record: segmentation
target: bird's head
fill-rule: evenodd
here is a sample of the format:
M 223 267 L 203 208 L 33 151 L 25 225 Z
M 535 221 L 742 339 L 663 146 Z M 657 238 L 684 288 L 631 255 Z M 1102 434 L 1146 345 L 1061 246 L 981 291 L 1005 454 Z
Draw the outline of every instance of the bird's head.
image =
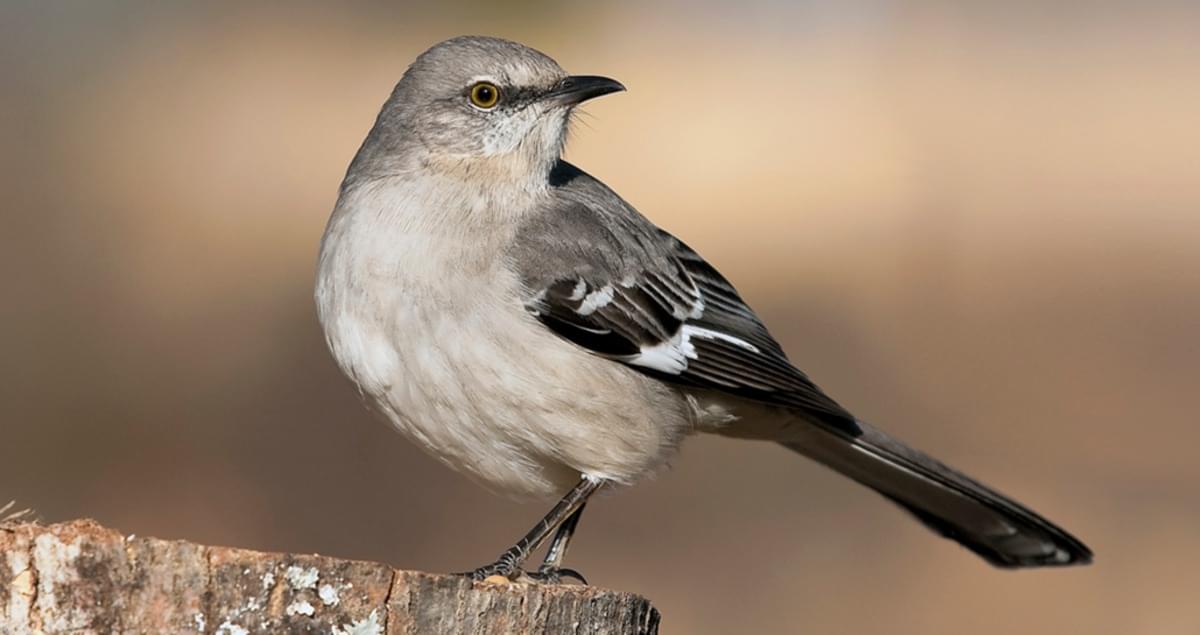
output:
M 488 37 L 466 36 L 441 42 L 420 55 L 406 72 L 382 110 L 372 134 L 385 143 L 375 153 L 400 153 L 407 164 L 482 177 L 489 174 L 498 179 L 544 178 L 561 153 L 572 108 L 589 99 L 625 89 L 620 82 L 604 77 L 568 75 L 553 59 L 533 49 L 514 42 Z

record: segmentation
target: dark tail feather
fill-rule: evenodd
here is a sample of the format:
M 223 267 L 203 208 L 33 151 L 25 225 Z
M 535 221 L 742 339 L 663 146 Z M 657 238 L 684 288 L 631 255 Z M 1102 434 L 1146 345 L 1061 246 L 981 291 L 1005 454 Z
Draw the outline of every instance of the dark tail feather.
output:
M 798 439 L 781 443 L 875 490 L 908 511 L 924 524 L 943 536 L 955 540 L 996 566 L 1007 568 L 1083 564 L 1091 562 L 1092 553 L 1082 542 L 1029 509 L 984 485 L 860 421 L 863 433 L 854 439 L 813 425 Z

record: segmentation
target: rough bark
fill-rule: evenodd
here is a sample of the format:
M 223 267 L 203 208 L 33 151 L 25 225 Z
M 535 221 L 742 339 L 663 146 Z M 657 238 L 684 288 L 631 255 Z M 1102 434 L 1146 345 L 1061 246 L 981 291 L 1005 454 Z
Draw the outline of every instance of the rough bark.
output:
M 0 633 L 17 635 L 28 633 L 215 633 L 221 635 L 246 635 L 250 633 L 320 633 L 330 635 L 543 633 L 656 634 L 660 615 L 645 599 L 635 595 L 575 585 L 476 584 L 462 577 L 396 570 L 382 564 L 308 555 L 266 553 L 123 535 L 89 520 L 44 526 L 30 523 L 0 525 Z

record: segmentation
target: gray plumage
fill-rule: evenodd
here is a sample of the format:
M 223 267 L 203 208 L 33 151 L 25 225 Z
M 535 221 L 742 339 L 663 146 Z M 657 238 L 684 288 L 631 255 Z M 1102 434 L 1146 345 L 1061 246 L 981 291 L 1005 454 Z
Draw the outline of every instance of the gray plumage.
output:
M 574 166 L 560 161 L 550 173 L 551 194 L 542 206 L 521 221 L 511 248 L 512 260 L 531 294 L 525 305 L 553 329 L 573 341 L 587 340 L 590 349 L 648 372 L 658 378 L 698 388 L 721 390 L 773 405 L 799 407 L 852 434 L 857 431 L 853 416 L 817 388 L 803 373 L 791 365 L 779 344 L 726 280 L 685 244 L 658 228 L 607 187 Z M 674 349 L 683 354 L 677 358 L 647 358 L 646 352 L 679 336 L 685 336 Z M 609 300 L 593 303 L 594 311 L 584 311 L 592 298 Z
M 572 107 L 583 100 L 622 88 L 606 78 L 569 76 L 546 55 L 501 39 L 470 37 L 443 42 L 421 55 L 400 81 L 349 169 L 322 244 L 316 295 L 319 314 L 335 359 L 374 407 L 434 456 L 487 486 L 518 496 L 559 496 L 576 483 L 631 484 L 659 469 L 688 434 L 700 432 L 776 441 L 881 492 L 927 525 L 1002 567 L 1087 563 L 1092 555 L 1080 542 L 1028 509 L 856 419 L 797 368 L 728 281 L 691 249 L 646 219 L 605 185 L 559 158 Z M 596 485 L 590 485 L 563 513 L 578 510 Z M 527 557 L 529 544 L 513 559 Z M 495 570 L 512 573 L 507 562 Z

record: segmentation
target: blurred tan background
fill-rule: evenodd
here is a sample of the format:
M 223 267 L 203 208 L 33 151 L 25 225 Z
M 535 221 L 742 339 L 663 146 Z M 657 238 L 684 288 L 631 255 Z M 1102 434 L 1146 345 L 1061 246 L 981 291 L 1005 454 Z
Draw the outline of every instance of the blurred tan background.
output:
M 738 284 L 800 365 L 850 409 L 1025 501 L 1088 541 L 1098 555 L 1092 568 L 1000 572 L 928 532 L 871 493 L 771 445 L 696 438 L 660 478 L 592 505 L 569 560 L 596 584 L 646 593 L 665 613 L 665 633 L 1033 633 L 1192 634 L 1200 632 L 1200 423 L 1195 411 L 1200 358 L 1200 11 L 1195 4 L 799 2 L 438 4 L 25 2 L 0 4 L 0 360 L 0 498 L 35 507 L 45 521 L 90 516 L 128 532 L 269 550 L 317 552 L 437 571 L 464 570 L 491 560 L 545 510 L 493 498 L 427 458 L 364 410 L 326 352 L 310 299 L 317 244 L 343 171 L 393 84 L 417 52 L 453 34 L 484 33 L 519 39 L 554 56 L 570 71 L 619 77 L 630 91 L 592 103 L 567 155 L 710 258 Z

